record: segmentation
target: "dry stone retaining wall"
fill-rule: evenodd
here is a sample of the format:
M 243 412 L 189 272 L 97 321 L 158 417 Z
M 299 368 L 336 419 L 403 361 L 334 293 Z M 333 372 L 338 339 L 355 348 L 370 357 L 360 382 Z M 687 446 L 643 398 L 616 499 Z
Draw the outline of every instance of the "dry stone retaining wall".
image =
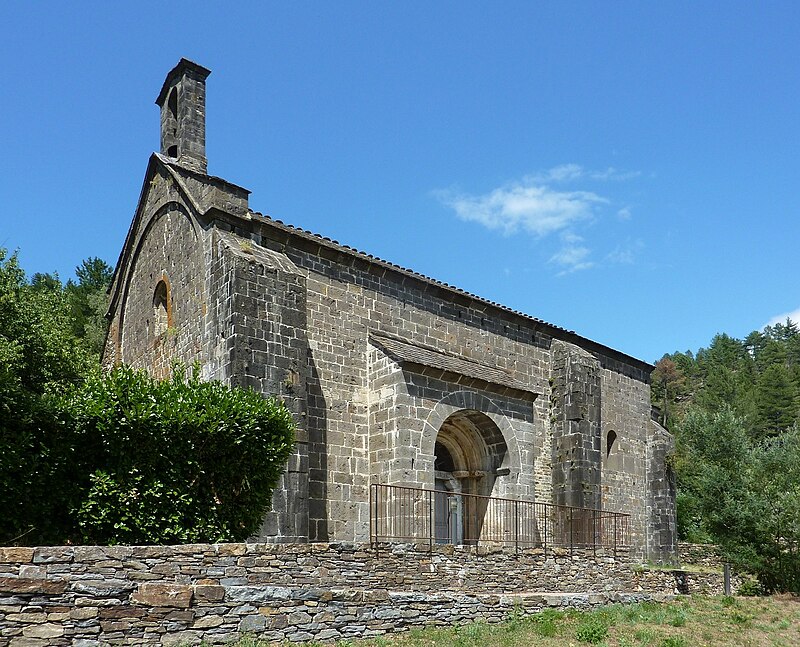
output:
M 333 640 L 374 635 L 426 625 L 446 625 L 475 620 L 500 621 L 516 608 L 528 614 L 546 607 L 578 607 L 670 597 L 677 586 L 700 586 L 697 573 L 679 581 L 672 572 L 635 569 L 627 555 L 587 551 L 495 551 L 471 547 L 404 545 L 386 545 L 375 551 L 366 544 L 222 544 L 218 545 L 0 548 L 0 644 L 16 647 L 176 644 L 221 643 L 244 631 L 273 641 Z
M 694 566 L 718 570 L 722 570 L 724 564 L 724 560 L 720 554 L 718 546 L 711 544 L 697 544 L 685 542 L 678 543 L 678 556 L 681 563 Z

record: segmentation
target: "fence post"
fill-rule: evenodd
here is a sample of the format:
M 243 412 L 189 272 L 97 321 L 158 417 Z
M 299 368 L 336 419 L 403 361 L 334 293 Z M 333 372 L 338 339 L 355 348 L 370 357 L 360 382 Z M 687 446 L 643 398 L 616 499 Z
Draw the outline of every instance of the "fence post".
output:
M 596 544 L 597 524 L 596 511 L 594 508 L 592 511 L 592 526 L 593 548 L 593 554 L 596 558 Z
M 434 509 L 436 501 L 435 496 L 435 490 L 432 492 L 428 491 L 429 519 L 429 550 L 431 553 L 435 534 L 435 511 Z
M 574 543 L 573 538 L 574 522 L 574 511 L 572 507 L 569 508 L 570 514 L 570 556 L 573 552 L 573 545 Z
M 370 541 L 374 548 L 377 544 L 377 528 L 375 522 L 377 516 L 375 513 L 377 506 L 375 500 L 375 496 L 377 493 L 374 482 L 370 487 L 370 494 L 369 498 L 370 504 Z
M 515 553 L 518 554 L 519 548 L 519 501 L 515 499 L 514 503 L 515 521 Z
M 730 563 L 724 563 L 724 593 L 727 597 L 731 595 L 731 570 Z
M 549 508 L 545 503 L 544 513 L 545 511 L 544 518 L 544 539 L 543 541 L 544 553 L 546 559 L 547 542 L 548 524 L 549 511 L 548 513 Z

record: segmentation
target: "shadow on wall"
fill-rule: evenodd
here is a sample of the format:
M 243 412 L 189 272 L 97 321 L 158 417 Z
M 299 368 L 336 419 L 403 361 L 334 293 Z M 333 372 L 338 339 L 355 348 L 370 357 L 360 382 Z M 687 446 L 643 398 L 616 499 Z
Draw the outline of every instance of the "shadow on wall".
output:
M 308 349 L 307 391 L 308 403 L 308 414 L 307 418 L 308 432 L 309 477 L 308 501 L 309 541 L 327 542 L 329 540 L 327 483 L 328 477 L 327 422 L 327 404 L 320 383 L 319 376 L 311 349 Z

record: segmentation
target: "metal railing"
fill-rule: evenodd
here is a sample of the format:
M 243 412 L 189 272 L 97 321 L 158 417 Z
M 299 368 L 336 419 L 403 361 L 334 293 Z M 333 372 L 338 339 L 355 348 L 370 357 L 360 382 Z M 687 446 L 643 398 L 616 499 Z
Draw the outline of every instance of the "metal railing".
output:
M 474 545 L 521 548 L 590 548 L 618 549 L 630 546 L 630 515 L 607 511 L 437 490 L 378 484 L 372 484 L 370 491 L 370 537 L 373 545 L 383 542 L 408 542 L 436 544 Z

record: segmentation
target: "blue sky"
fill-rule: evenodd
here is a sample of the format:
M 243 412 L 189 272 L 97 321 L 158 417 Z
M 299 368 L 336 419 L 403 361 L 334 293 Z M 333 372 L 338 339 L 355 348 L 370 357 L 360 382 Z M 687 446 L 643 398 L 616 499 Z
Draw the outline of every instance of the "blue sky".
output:
M 153 103 L 166 73 L 183 55 L 209 68 L 207 147 L 210 172 L 250 189 L 254 209 L 560 325 L 650 362 L 673 350 L 697 349 L 721 331 L 740 337 L 789 312 L 800 319 L 797 260 L 800 226 L 797 192 L 800 183 L 800 11 L 799 3 L 497 2 L 351 2 L 237 3 L 233 10 L 219 3 L 138 1 L 134 3 L 3 3 L 0 7 L 0 246 L 18 250 L 28 272 L 57 270 L 64 279 L 82 259 L 93 255 L 115 263 L 135 207 L 149 154 L 158 147 L 158 109 Z

